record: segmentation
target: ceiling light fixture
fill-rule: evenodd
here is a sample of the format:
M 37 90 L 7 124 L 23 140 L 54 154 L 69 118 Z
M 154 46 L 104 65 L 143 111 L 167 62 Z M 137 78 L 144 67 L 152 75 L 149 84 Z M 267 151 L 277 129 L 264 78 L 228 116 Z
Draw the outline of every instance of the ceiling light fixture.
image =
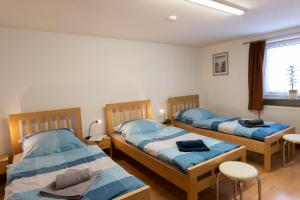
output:
M 229 13 L 237 15 L 241 15 L 245 13 L 245 10 L 244 10 L 227 5 L 223 3 L 218 2 L 211 0 L 187 0 L 189 1 L 198 4 L 208 7 L 223 11 Z

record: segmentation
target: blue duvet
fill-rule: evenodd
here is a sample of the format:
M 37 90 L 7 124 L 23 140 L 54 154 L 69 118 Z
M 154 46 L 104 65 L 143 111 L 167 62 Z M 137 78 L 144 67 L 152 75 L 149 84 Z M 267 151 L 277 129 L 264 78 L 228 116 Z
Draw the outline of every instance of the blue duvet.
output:
M 195 121 L 193 122 L 193 126 L 200 128 L 203 128 L 215 131 L 222 132 L 235 135 L 253 139 L 255 140 L 264 141 L 265 138 L 272 135 L 273 134 L 285 129 L 289 127 L 289 126 L 284 124 L 272 122 L 265 122 L 266 125 L 270 125 L 268 127 L 248 128 L 243 126 L 239 124 L 238 119 L 240 118 L 224 117 L 216 117 L 214 118 Z
M 97 178 L 97 182 L 93 185 L 83 199 L 86 200 L 95 200 L 97 199 L 106 200 L 114 198 L 144 186 L 142 182 L 129 174 L 108 157 L 103 151 L 96 146 L 91 146 L 74 149 L 69 151 L 33 158 L 27 158 L 9 166 L 7 173 L 7 184 L 5 190 L 5 199 L 12 200 L 24 200 L 51 199 L 53 198 L 43 197 L 39 195 L 39 190 L 54 180 L 56 175 L 63 173 L 66 169 L 73 168 L 79 169 L 88 168 L 91 170 L 101 170 L 102 172 Z
M 153 132 L 135 133 L 128 133 L 125 137 L 126 141 L 130 143 L 140 149 L 165 162 L 169 163 L 179 169 L 180 171 L 185 172 L 190 167 L 198 164 L 232 150 L 240 146 L 208 137 L 197 134 L 188 132 L 182 129 L 174 127 L 166 127 Z M 180 152 L 176 144 L 176 141 L 198 140 L 201 139 L 210 150 L 201 152 Z

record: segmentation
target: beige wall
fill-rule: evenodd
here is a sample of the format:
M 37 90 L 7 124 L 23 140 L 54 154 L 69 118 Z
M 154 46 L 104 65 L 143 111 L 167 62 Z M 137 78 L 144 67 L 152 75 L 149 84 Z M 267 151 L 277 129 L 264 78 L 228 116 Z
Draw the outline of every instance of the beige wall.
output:
M 15 113 L 80 106 L 82 110 L 82 116 L 85 133 L 90 122 L 98 118 L 103 118 L 103 106 L 108 103 L 150 98 L 152 101 L 154 118 L 158 119 L 160 108 L 166 108 L 166 101 L 169 96 L 196 93 L 197 89 L 196 81 L 199 75 L 195 74 L 196 68 L 195 59 L 196 52 L 194 48 L 181 46 L 118 40 L 62 34 L 3 28 L 0 28 L 0 121 L 0 154 L 9 151 L 9 134 L 7 120 L 8 114 Z M 99 129 L 95 128 L 93 133 L 104 133 L 104 123 Z
M 248 98 L 247 67 L 248 57 L 248 45 L 241 45 L 244 41 L 256 39 L 298 31 L 300 28 L 293 29 L 254 38 L 246 38 L 200 48 L 110 39 L 63 34 L 4 28 L 0 28 L 0 90 L 1 94 L 0 103 L 0 154 L 9 151 L 9 133 L 7 119 L 8 114 L 24 112 L 80 106 L 82 110 L 82 116 L 85 133 L 90 122 L 98 118 L 104 118 L 103 108 L 106 103 L 148 98 L 152 99 L 154 119 L 159 120 L 159 108 L 166 108 L 166 100 L 170 96 L 200 93 L 200 104 L 222 115 L 227 115 L 247 117 L 257 117 L 256 113 L 247 111 Z M 296 108 L 266 106 L 262 117 L 267 120 L 271 120 L 283 122 L 296 126 L 300 131 L 300 109 Z M 216 77 L 212 76 L 212 54 L 220 52 L 229 52 L 229 75 Z M 104 133 L 105 125 L 93 129 L 94 134 Z
M 255 40 L 261 38 L 266 38 L 300 31 L 300 28 L 291 29 L 266 35 L 262 35 L 258 37 L 246 38 L 236 40 L 209 46 L 198 49 L 198 73 L 200 78 L 198 83 L 201 87 L 199 91 L 200 95 L 200 104 L 222 115 L 249 117 L 257 117 L 257 113 L 250 112 L 247 108 L 248 106 L 248 53 L 249 45 L 243 45 L 242 43 L 249 40 Z M 262 119 L 283 122 L 297 127 L 297 130 L 300 131 L 300 108 L 265 106 L 264 112 L 262 114 Z M 225 76 L 213 76 L 212 67 L 212 55 L 216 53 L 220 53 L 223 52 L 229 52 L 229 75 Z

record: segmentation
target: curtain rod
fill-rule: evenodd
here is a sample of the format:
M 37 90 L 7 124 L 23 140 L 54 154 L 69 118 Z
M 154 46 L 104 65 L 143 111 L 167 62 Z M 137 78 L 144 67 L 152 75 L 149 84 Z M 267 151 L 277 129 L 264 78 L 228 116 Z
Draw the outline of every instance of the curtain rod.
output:
M 294 32 L 296 33 L 292 33 L 279 36 L 269 37 L 271 38 L 262 39 L 251 41 L 244 42 L 243 45 L 249 44 L 253 42 L 259 42 L 257 41 L 267 40 L 280 38 L 288 36 L 297 35 L 295 34 L 300 34 L 300 32 Z

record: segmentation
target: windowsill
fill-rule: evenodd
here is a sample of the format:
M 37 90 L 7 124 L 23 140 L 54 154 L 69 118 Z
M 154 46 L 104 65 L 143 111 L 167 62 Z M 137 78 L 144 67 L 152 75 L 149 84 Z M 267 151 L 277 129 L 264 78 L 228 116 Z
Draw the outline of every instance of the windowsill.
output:
M 277 98 L 273 97 L 271 98 L 269 97 L 264 97 L 263 101 L 264 105 L 280 106 L 295 107 L 300 107 L 300 98 L 294 99 L 290 99 L 282 97 L 275 97 Z

